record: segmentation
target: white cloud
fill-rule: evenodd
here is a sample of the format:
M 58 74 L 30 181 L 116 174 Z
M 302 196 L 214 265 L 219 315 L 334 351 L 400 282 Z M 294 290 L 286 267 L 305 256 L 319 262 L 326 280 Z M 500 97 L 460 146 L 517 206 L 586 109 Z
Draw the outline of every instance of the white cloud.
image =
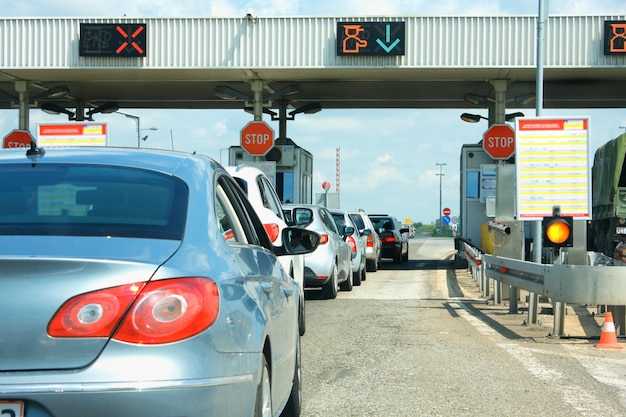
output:
M 376 158 L 376 162 L 379 163 L 384 163 L 392 160 L 393 158 L 392 156 L 388 154 L 384 154 Z

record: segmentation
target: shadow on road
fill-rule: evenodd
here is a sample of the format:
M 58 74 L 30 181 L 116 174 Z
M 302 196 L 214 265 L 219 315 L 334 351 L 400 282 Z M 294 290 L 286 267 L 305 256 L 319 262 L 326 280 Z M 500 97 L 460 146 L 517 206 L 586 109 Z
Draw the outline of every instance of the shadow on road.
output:
M 395 263 L 391 260 L 382 260 L 379 266 L 380 269 L 387 270 L 414 270 L 418 269 L 427 270 L 450 269 L 454 270 L 457 269 L 464 269 L 468 266 L 459 262 L 451 258 L 448 258 L 443 260 L 432 260 L 428 259 L 414 260 L 410 260 L 406 262 L 399 263 Z

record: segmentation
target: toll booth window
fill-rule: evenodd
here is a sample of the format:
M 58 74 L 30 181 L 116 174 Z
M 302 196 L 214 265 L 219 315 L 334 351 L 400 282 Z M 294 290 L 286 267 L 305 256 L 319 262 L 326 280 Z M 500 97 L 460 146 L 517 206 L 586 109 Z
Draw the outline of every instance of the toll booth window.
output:
M 312 176 L 308 174 L 303 174 L 301 178 L 300 203 L 310 203 L 311 201 L 310 197 L 308 197 L 312 195 L 313 185 Z
M 466 174 L 467 181 L 466 186 L 466 198 L 479 198 L 480 194 L 479 193 L 480 177 L 478 171 L 468 171 Z
M 295 202 L 294 197 L 294 176 L 293 172 L 284 172 L 282 176 L 282 189 L 283 193 L 282 197 L 282 201 L 286 203 L 289 202 Z

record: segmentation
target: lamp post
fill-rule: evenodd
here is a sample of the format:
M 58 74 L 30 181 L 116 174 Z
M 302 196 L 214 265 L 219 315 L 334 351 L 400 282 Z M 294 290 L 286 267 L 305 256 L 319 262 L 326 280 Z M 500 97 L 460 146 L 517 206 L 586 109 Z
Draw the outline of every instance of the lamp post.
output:
M 139 116 L 118 112 L 126 117 L 134 120 L 136 124 L 137 140 L 137 148 L 140 148 L 141 131 L 140 124 L 140 118 Z
M 464 113 L 459 117 L 464 121 L 470 123 L 476 123 L 482 120 L 489 120 L 489 118 L 476 114 Z M 524 117 L 524 113 L 520 112 L 510 113 L 505 115 L 505 121 L 508 122 L 514 121 L 518 117 Z
M 440 231 L 439 233 L 441 233 L 442 226 L 441 222 L 442 206 L 442 179 L 445 174 L 442 171 L 443 167 L 447 164 L 445 163 L 436 163 L 437 166 L 439 166 L 439 174 L 435 174 L 439 176 L 439 203 L 438 222 L 438 227 Z
M 142 129 L 140 126 L 140 117 L 135 115 L 130 114 L 121 112 L 116 112 L 123 115 L 126 117 L 134 120 L 136 124 L 137 140 L 137 147 L 139 150 L 142 138 L 141 137 L 141 131 L 144 130 L 150 130 L 155 131 L 159 129 L 155 127 L 153 127 Z M 147 135 L 144 139 L 144 141 L 147 137 Z
M 147 131 L 145 130 L 155 131 L 159 129 L 155 127 L 151 127 L 149 128 L 142 128 L 141 131 Z M 148 138 L 148 135 L 145 135 L 145 136 L 140 139 L 144 141 Z

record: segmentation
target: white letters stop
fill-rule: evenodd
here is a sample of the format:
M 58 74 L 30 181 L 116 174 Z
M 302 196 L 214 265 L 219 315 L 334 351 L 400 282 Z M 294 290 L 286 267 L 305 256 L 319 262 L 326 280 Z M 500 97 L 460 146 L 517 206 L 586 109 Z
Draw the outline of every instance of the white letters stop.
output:
M 247 133 L 249 134 L 245 134 L 244 139 L 246 145 L 260 145 L 267 144 L 271 139 L 271 135 L 267 134 L 263 134 Z
M 514 146 L 514 137 L 491 137 L 487 138 L 488 142 L 488 146 L 491 148 L 506 148 L 504 149 L 513 148 Z

